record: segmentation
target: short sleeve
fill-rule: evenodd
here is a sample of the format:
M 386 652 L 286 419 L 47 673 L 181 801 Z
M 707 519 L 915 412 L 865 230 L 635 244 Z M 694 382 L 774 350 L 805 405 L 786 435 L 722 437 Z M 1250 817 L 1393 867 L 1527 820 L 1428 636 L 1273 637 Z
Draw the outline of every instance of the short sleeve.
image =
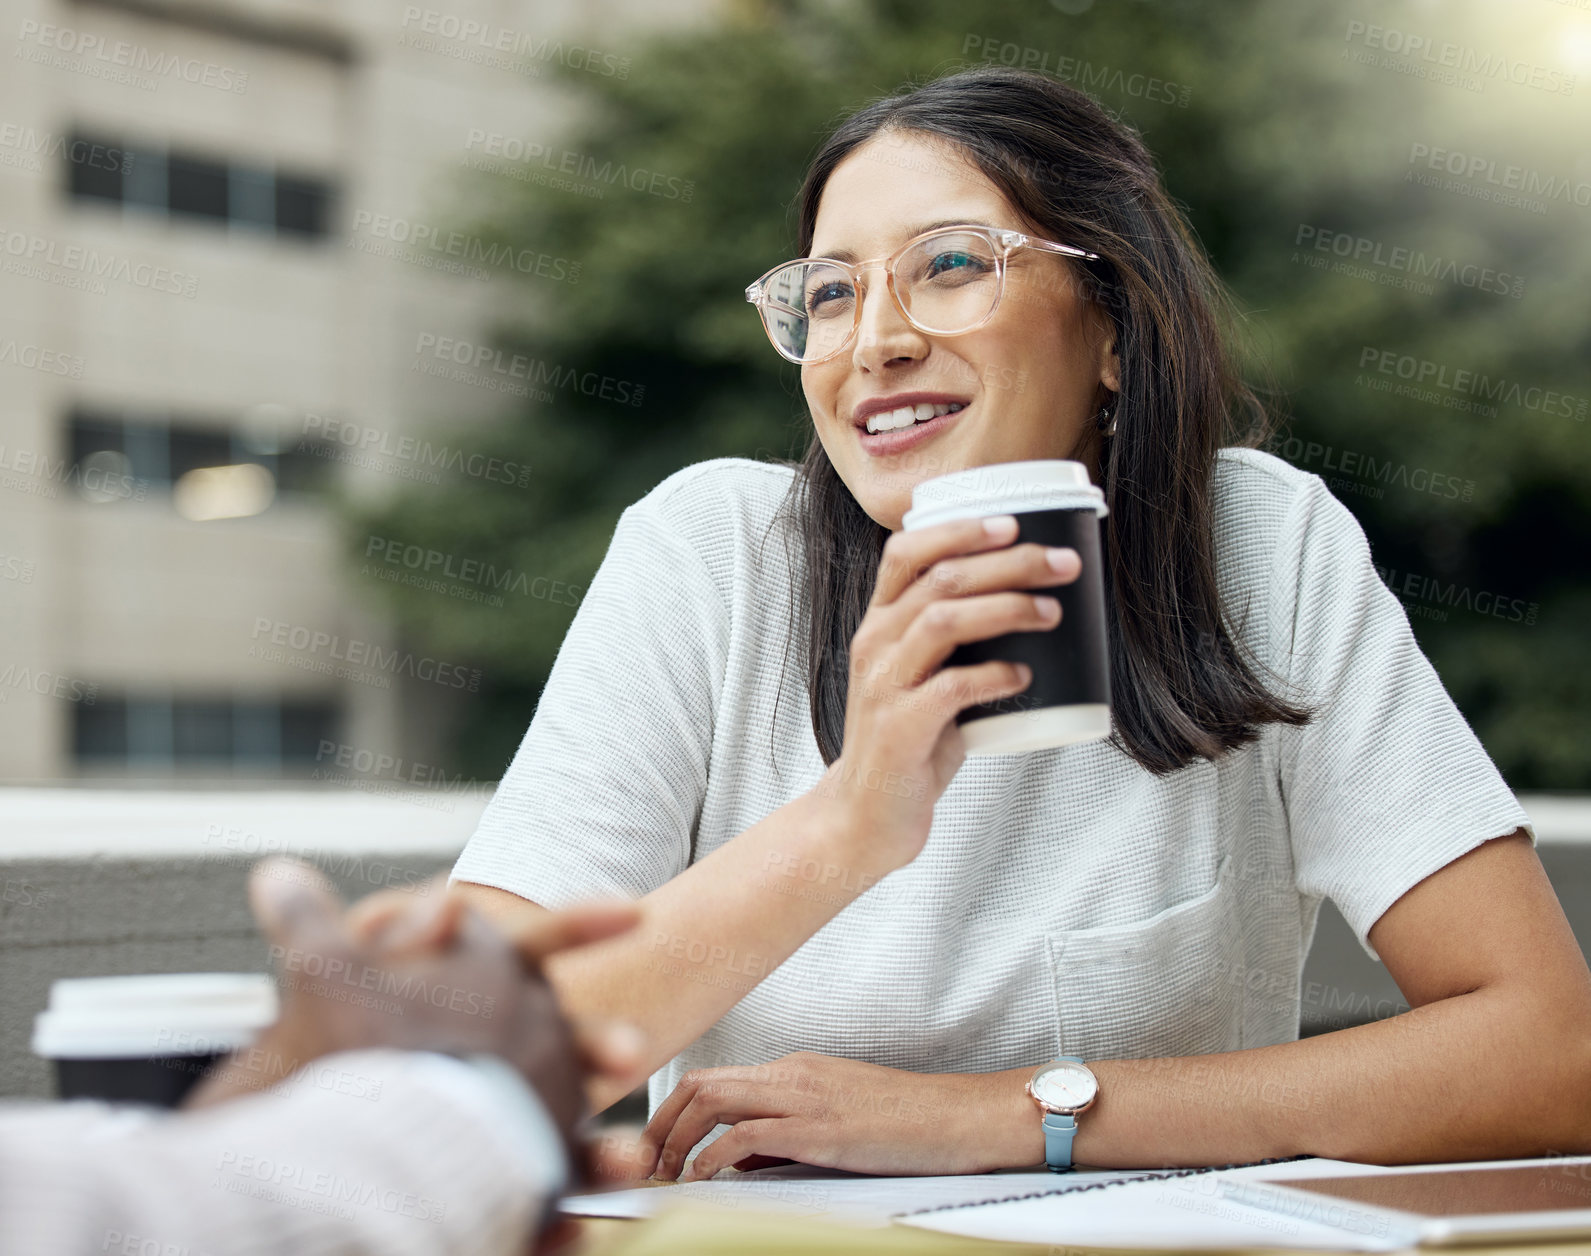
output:
M 1358 520 L 1313 477 L 1308 477 L 1289 513 L 1272 588 L 1274 598 L 1293 598 L 1293 607 L 1272 606 L 1291 697 L 1312 707 L 1314 716 L 1306 726 L 1279 728 L 1281 782 L 1300 893 L 1328 897 L 1336 904 L 1368 955 L 1379 960 L 1367 932 L 1386 909 L 1418 882 L 1485 841 L 1523 829 L 1536 841 L 1531 823 L 1415 641 L 1405 610 L 1377 574 Z
M 551 909 L 593 897 L 640 897 L 683 871 L 690 861 L 693 835 L 705 797 L 716 710 L 727 658 L 729 619 L 724 601 L 703 560 L 649 496 L 627 508 L 564 638 L 524 740 L 454 868 L 452 878 L 503 888 Z

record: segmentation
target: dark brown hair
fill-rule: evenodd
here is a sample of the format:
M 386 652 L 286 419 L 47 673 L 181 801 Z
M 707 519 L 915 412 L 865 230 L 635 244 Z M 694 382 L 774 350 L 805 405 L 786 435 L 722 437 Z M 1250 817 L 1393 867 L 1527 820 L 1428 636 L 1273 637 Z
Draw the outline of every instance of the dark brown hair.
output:
M 845 120 L 815 155 L 799 195 L 798 257 L 809 255 L 820 198 L 830 174 L 854 148 L 882 133 L 928 136 L 953 143 L 1042 235 L 1098 253 L 1102 262 L 1072 263 L 1075 279 L 1112 319 L 1121 366 L 1116 434 L 1104 440 L 1099 461 L 1108 510 L 1103 533 L 1115 745 L 1158 775 L 1251 742 L 1265 722 L 1306 723 L 1310 713 L 1271 694 L 1234 638 L 1217 589 L 1210 489 L 1217 450 L 1224 444 L 1258 445 L 1269 433 L 1267 411 L 1239 375 L 1225 329 L 1231 322 L 1232 302 L 1167 192 L 1141 139 L 1081 92 L 1038 73 L 995 66 L 962 71 L 874 102 Z M 887 529 L 867 515 L 838 475 L 815 433 L 785 504 L 802 552 L 805 587 L 796 589 L 793 639 L 805 637 L 812 726 L 826 765 L 842 751 L 851 643 L 873 591 Z

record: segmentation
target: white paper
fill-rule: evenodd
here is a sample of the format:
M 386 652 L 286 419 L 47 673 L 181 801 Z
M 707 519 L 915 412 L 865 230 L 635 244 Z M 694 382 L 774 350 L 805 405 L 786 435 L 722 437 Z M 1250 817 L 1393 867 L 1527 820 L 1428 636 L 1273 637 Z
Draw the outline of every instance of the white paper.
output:
M 663 1208 L 684 1201 L 711 1207 L 799 1214 L 865 1226 L 884 1226 L 900 1214 L 957 1204 L 1046 1192 L 1068 1191 L 1093 1182 L 1138 1180 L 1146 1175 L 1139 1172 L 1083 1169 L 1061 1176 L 1047 1170 L 1002 1172 L 993 1174 L 910 1177 L 861 1175 L 797 1164 L 737 1173 L 729 1170 L 709 1181 L 637 1188 L 568 1197 L 559 1204 L 560 1210 L 573 1215 L 630 1218 L 651 1217 Z

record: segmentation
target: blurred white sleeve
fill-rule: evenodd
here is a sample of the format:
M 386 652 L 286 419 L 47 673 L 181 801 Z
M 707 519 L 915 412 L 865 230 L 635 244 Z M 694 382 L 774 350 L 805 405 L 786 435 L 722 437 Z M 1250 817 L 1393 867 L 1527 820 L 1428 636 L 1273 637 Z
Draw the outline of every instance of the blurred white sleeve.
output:
M 374 1050 L 324 1056 L 270 1092 L 172 1116 L 85 1102 L 0 1108 L 0 1252 L 45 1256 L 281 1256 L 478 1254 L 523 1253 L 569 1170 L 558 1134 L 534 1093 L 509 1070 L 427 1053 Z

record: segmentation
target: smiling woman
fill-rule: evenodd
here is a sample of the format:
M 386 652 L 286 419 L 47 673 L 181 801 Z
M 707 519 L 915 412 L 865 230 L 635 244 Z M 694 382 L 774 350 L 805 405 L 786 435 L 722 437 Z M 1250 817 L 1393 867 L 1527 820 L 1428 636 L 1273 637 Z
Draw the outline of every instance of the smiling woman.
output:
M 990 234 L 980 258 L 970 231 L 911 238 L 889 260 L 888 280 L 871 299 L 849 300 L 836 345 L 803 364 L 802 383 L 817 429 L 800 475 L 801 516 L 815 624 L 809 647 L 814 725 L 827 762 L 838 756 L 846 690 L 843 663 L 877 570 L 867 559 L 899 525 L 916 483 L 933 474 L 1029 458 L 1081 460 L 1107 492 L 1107 579 L 1117 607 L 1112 666 L 1120 741 L 1151 771 L 1168 771 L 1252 740 L 1258 723 L 1304 721 L 1304 710 L 1271 697 L 1232 640 L 1217 589 L 1211 522 L 1210 466 L 1236 414 L 1248 415 L 1250 444 L 1264 437 L 1263 412 L 1235 375 L 1215 326 L 1222 287 L 1190 243 L 1141 143 L 1079 94 L 1040 78 L 986 71 L 945 79 L 849 118 L 818 154 L 802 190 L 800 245 L 810 257 L 852 262 L 854 242 L 873 249 L 948 223 L 978 223 Z M 896 437 L 859 434 L 879 409 L 922 401 L 953 403 L 976 414 L 931 420 Z M 956 266 L 952 300 L 940 295 L 926 318 L 916 291 L 941 292 L 945 279 L 925 277 L 950 257 Z M 916 387 L 943 380 L 946 390 L 879 395 L 909 364 Z M 808 291 L 825 295 L 826 266 L 807 261 Z M 938 223 L 912 226 L 924 203 L 944 210 Z M 952 337 L 926 330 L 935 317 L 956 322 Z M 1001 253 L 992 242 L 1002 233 L 1021 242 Z M 1052 107 L 1034 114 L 1035 93 L 1048 97 Z
M 776 351 L 799 365 L 814 436 L 800 465 L 719 459 L 682 468 L 626 510 L 568 633 L 521 748 L 453 874 L 487 911 L 512 921 L 607 892 L 641 899 L 643 928 L 550 966 L 561 999 L 579 1016 L 620 1015 L 646 1031 L 654 1074 L 642 1169 L 672 1178 L 706 1137 L 694 1174 L 774 1156 L 875 1173 L 971 1172 L 1014 1165 L 1198 1165 L 1302 1152 L 1382 1162 L 1585 1149 L 1591 1130 L 1591 978 L 1536 859 L 1526 818 L 1417 647 L 1402 608 L 1376 575 L 1359 525 L 1317 478 L 1252 448 L 1264 419 L 1222 340 L 1222 292 L 1138 139 L 1083 95 L 1043 76 L 992 67 L 960 73 L 874 103 L 845 122 L 818 152 L 802 192 L 798 254 L 748 287 Z M 915 485 L 947 472 L 1041 458 L 1082 461 L 1110 504 L 1103 547 L 1115 733 L 1111 741 L 968 759 L 956 713 L 1027 688 L 1031 676 L 1007 661 L 947 666 L 957 645 L 1057 626 L 1057 602 L 1029 592 L 1078 579 L 1078 553 L 1019 543 L 1011 516 L 901 530 Z M 1322 899 L 1331 898 L 1413 1009 L 1385 1021 L 1299 1041 L 1299 975 Z M 1513 1067 L 1455 1105 L 1454 1090 L 1500 1057 Z

